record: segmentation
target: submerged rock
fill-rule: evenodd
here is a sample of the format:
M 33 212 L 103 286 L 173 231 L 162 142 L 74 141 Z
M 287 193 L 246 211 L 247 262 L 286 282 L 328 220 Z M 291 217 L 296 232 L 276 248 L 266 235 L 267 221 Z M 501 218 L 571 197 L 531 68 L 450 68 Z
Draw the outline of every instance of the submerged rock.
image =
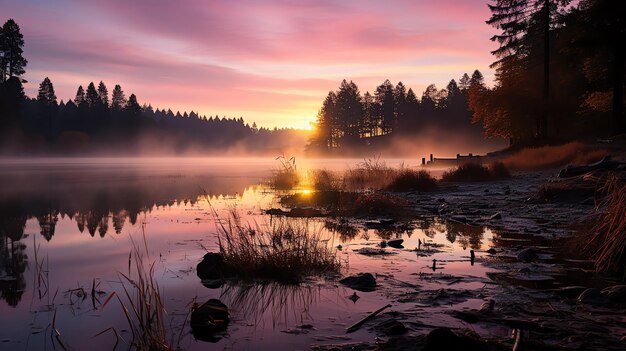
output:
M 494 254 L 498 253 L 497 252 L 495 248 L 491 248 L 486 251 L 486 252 L 493 255 Z
M 210 299 L 202 305 L 198 307 L 194 305 L 190 319 L 190 323 L 194 337 L 199 340 L 211 342 L 218 342 L 221 338 L 214 333 L 225 330 L 229 322 L 229 314 L 227 306 L 217 299 Z
M 520 251 L 517 256 L 518 260 L 525 262 L 530 262 L 537 259 L 539 257 L 538 254 L 538 250 L 537 250 L 533 248 L 527 248 Z
M 197 266 L 197 276 L 204 281 L 216 281 L 226 277 L 231 277 L 235 275 L 234 267 L 224 262 L 222 255 L 218 253 L 209 252 L 204 256 L 202 260 Z
M 384 321 L 376 325 L 375 329 L 388 336 L 396 335 L 400 335 L 406 333 L 407 329 L 404 324 L 394 319 L 389 319 L 391 320 Z
M 359 273 L 359 274 L 352 276 L 347 277 L 339 281 L 340 283 L 349 287 L 353 289 L 366 292 L 375 290 L 376 286 L 376 280 L 374 276 L 370 273 Z

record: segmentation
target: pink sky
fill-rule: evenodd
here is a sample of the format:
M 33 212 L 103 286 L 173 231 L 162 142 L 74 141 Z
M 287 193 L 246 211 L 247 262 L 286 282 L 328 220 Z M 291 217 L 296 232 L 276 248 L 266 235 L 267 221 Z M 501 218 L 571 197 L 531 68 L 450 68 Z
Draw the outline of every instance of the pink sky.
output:
M 103 80 L 110 90 L 119 83 L 127 94 L 135 93 L 141 103 L 149 103 L 156 108 L 170 108 L 174 111 L 197 111 L 201 114 L 240 117 L 266 127 L 309 127 L 328 91 L 336 89 L 342 79 L 354 80 L 363 92 L 372 90 L 386 79 L 403 82 L 420 96 L 426 85 L 434 83 L 441 89 L 452 79 L 479 68 L 490 82 L 494 73 L 488 68 L 493 59 L 489 52 L 496 45 L 488 40 L 495 30 L 484 23 L 490 14 L 485 0 L 415 0 L 381 1 L 280 0 L 274 1 L 244 0 L 205 1 L 197 0 L 154 0 L 150 1 L 104 0 L 16 1 L 0 0 L 3 17 L 0 22 L 12 17 L 20 25 L 25 38 L 25 56 L 28 60 L 26 92 L 30 96 L 36 95 L 37 85 L 47 76 L 52 80 L 59 99 L 73 98 L 78 86 Z

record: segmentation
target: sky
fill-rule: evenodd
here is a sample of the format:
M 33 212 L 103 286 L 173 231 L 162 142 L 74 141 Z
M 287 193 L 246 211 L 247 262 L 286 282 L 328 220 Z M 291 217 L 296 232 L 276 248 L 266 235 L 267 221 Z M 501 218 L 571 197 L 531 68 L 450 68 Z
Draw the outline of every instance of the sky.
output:
M 208 116 L 242 117 L 248 122 L 267 127 L 310 128 L 327 92 L 337 89 L 342 79 L 353 80 L 363 92 L 372 91 L 387 78 L 395 84 L 400 80 L 420 96 L 427 85 L 433 83 L 443 89 L 452 78 L 459 80 L 463 73 L 479 69 L 490 83 L 494 72 L 487 67 L 494 60 L 489 52 L 497 47 L 489 39 L 496 31 L 485 23 L 490 14 L 485 0 L 397 0 L 380 1 L 358 0 L 155 0 L 147 1 L 125 0 L 0 0 L 0 22 L 12 17 L 20 26 L 25 40 L 24 55 L 28 61 L 25 86 L 27 95 L 35 97 L 38 85 L 46 76 L 53 82 L 59 100 L 73 98 L 78 86 L 103 80 L 111 93 L 115 84 L 120 84 L 127 95 L 136 94 L 140 103 L 149 103 L 155 108 L 170 108 L 174 111 L 195 111 Z

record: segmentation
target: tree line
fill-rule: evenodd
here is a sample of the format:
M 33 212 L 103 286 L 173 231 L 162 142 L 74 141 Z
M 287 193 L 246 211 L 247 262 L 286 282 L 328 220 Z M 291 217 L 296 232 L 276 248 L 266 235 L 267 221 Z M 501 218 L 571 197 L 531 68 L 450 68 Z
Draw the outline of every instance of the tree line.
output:
M 473 112 L 473 121 L 483 124 L 486 136 L 510 138 L 513 142 L 557 140 L 615 135 L 626 132 L 626 119 L 624 115 L 624 102 L 626 23 L 626 1 L 604 0 L 497 0 L 489 5 L 492 14 L 486 23 L 501 31 L 490 39 L 500 45 L 492 53 L 497 60 L 490 66 L 495 69 L 495 85 L 491 88 L 481 86 L 471 90 L 469 96 L 469 107 Z
M 23 88 L 25 69 L 28 62 L 23 56 L 24 39 L 16 22 L 10 18 L 1 28 L 0 35 L 0 146 L 13 152 L 45 152 L 49 151 L 68 152 L 80 152 L 100 150 L 134 152 L 144 141 L 148 146 L 148 140 L 174 151 L 184 151 L 192 148 L 198 151 L 223 150 L 235 146 L 251 152 L 263 150 L 274 153 L 294 142 L 304 138 L 298 131 L 287 129 L 269 129 L 245 123 L 242 117 L 208 116 L 196 112 L 174 112 L 169 109 L 155 109 L 149 104 L 140 104 L 135 94 L 127 95 L 120 85 L 115 85 L 111 92 L 102 80 L 97 85 L 92 82 L 85 87 L 79 86 L 73 99 L 58 101 L 52 81 L 47 77 L 40 83 L 37 96 L 33 99 L 26 96 Z
M 329 92 L 324 101 L 317 115 L 315 136 L 311 139 L 308 147 L 313 150 L 326 151 L 337 149 L 358 147 L 369 144 L 376 139 L 410 135 L 429 128 L 445 129 L 470 134 L 480 134 L 480 126 L 471 125 L 471 113 L 468 109 L 468 94 L 471 88 L 485 87 L 484 78 L 480 71 L 475 70 L 471 76 L 466 73 L 457 81 L 453 78 L 443 90 L 430 83 L 419 98 L 411 88 L 407 88 L 401 81 L 394 86 L 388 79 L 377 87 L 373 94 L 367 91 L 362 95 L 355 82 L 343 80 L 338 90 Z

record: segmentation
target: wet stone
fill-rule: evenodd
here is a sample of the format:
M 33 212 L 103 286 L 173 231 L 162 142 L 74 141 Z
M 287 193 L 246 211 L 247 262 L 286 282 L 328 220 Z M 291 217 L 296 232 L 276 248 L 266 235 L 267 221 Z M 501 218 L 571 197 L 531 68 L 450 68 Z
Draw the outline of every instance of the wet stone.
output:
M 235 275 L 235 271 L 233 267 L 223 261 L 222 255 L 218 253 L 213 253 L 209 252 L 204 256 L 202 260 L 197 266 L 197 275 L 200 279 L 205 280 L 218 280 L 225 277 L 230 277 Z
M 403 239 L 396 239 L 394 240 L 389 240 L 387 243 L 387 245 L 391 247 L 401 249 L 405 247 L 402 245 L 404 241 Z
M 380 323 L 376 325 L 375 329 L 388 336 L 405 334 L 407 331 L 406 326 L 402 323 L 394 319 L 392 319 Z
M 375 290 L 376 286 L 376 278 L 370 273 L 359 273 L 359 274 L 352 276 L 347 277 L 339 281 L 340 283 L 349 287 L 353 289 L 366 292 Z

